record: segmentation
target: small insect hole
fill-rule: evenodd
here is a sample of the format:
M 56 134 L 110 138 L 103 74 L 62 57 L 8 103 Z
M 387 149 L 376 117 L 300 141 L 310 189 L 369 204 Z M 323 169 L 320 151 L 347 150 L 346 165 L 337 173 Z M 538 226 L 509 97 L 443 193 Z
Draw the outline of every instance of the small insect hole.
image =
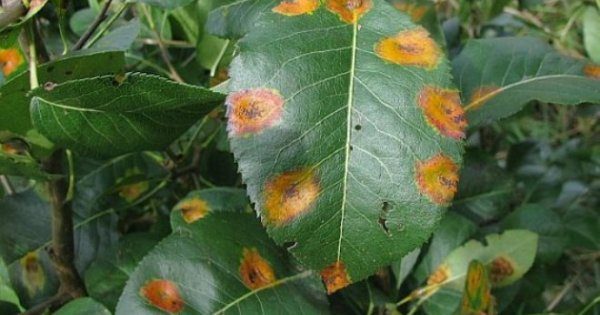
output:
M 349 147 L 350 152 L 351 151 L 353 150 L 353 146 L 351 144 Z
M 73 71 L 69 70 L 68 69 L 65 73 L 65 75 L 72 75 L 73 73 Z
M 379 224 L 385 232 L 385 233 L 389 235 L 390 234 L 389 229 L 387 226 L 387 217 L 388 213 L 391 208 L 390 202 L 384 201 L 382 205 L 378 221 Z

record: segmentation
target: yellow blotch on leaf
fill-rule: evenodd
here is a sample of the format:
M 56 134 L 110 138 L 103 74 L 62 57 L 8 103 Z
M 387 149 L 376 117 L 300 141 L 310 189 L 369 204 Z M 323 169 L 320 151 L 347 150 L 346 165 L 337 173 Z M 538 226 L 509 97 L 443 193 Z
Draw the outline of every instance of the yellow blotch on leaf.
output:
M 283 110 L 284 100 L 277 90 L 260 88 L 258 89 L 242 90 L 229 94 L 225 102 L 227 107 L 228 125 L 229 134 L 236 136 L 242 136 L 257 133 L 276 124 L 282 118 Z
M 352 24 L 356 22 L 367 12 L 371 9 L 372 5 L 372 0 L 327 0 L 326 5 L 327 9 L 332 12 L 338 15 L 340 19 L 348 23 Z
M 514 273 L 514 265 L 507 257 L 499 256 L 492 261 L 490 265 L 490 278 L 493 284 L 499 284 L 509 277 Z
M 376 54 L 381 58 L 389 62 L 400 65 L 409 66 L 416 66 L 428 69 L 432 69 L 437 65 L 441 55 L 441 51 L 433 39 L 430 38 L 428 33 L 423 27 L 418 27 L 413 29 L 400 32 L 394 36 L 385 38 L 381 40 L 376 44 L 375 49 Z
M 265 260 L 255 248 L 250 249 L 244 248 L 243 250 L 241 263 L 239 268 L 239 272 L 243 282 L 250 290 L 255 290 L 268 285 L 277 280 L 273 269 L 267 260 Z
M 443 283 L 450 278 L 451 274 L 449 267 L 446 264 L 442 264 L 428 277 L 427 281 L 427 285 L 430 286 L 438 285 Z
M 31 252 L 22 257 L 19 262 L 21 266 L 21 277 L 24 284 L 30 297 L 34 296 L 40 291 L 42 291 L 45 285 L 46 278 L 45 273 L 40 263 L 39 258 L 37 252 Z
M 496 86 L 482 86 L 474 90 L 470 98 L 469 103 L 466 108 L 466 110 L 474 110 L 479 108 L 495 95 L 500 88 Z
M 177 285 L 171 281 L 163 279 L 156 279 L 148 282 L 141 288 L 139 293 L 153 306 L 170 314 L 178 313 L 183 310 L 185 303 L 180 294 Z
M 264 191 L 264 208 L 266 221 L 270 224 L 278 226 L 288 223 L 292 220 L 309 210 L 317 199 L 320 193 L 320 186 L 317 177 L 311 169 L 300 169 L 280 174 L 267 181 Z
M 319 6 L 319 0 L 283 0 L 280 4 L 273 8 L 272 11 L 283 15 L 290 16 L 295 16 L 305 14 L 309 14 L 315 11 Z
M 600 65 L 592 64 L 590 63 L 585 66 L 583 70 L 585 75 L 588 77 L 596 79 L 600 79 Z
M 417 161 L 415 179 L 420 192 L 428 197 L 433 202 L 439 204 L 446 204 L 451 201 L 457 190 L 459 176 L 458 171 L 458 166 L 448 157 L 442 154 L 439 154 L 425 161 Z
M 8 76 L 18 69 L 20 65 L 24 64 L 24 59 L 20 51 L 16 48 L 9 48 L 7 49 L 0 49 L 0 67 L 2 70 L 4 76 L 6 77 Z
M 122 186 L 119 189 L 119 196 L 120 196 L 128 202 L 132 202 L 140 197 L 149 187 L 149 185 L 147 181 L 143 181 L 141 182 L 135 183 Z
M 426 6 L 414 4 L 415 3 L 409 3 L 405 1 L 399 1 L 401 2 L 394 3 L 394 7 L 400 11 L 401 11 L 409 15 L 414 22 L 417 22 L 421 20 L 427 11 L 428 9 Z
M 206 201 L 196 197 L 184 200 L 177 205 L 176 208 L 181 210 L 181 214 L 184 220 L 189 224 L 194 222 L 206 216 L 210 211 L 210 207 Z
M 351 281 L 347 273 L 345 263 L 338 261 L 325 268 L 320 272 L 324 284 L 325 284 L 328 294 L 331 294 L 349 285 Z
M 418 97 L 418 103 L 424 113 L 427 122 L 435 129 L 443 135 L 458 140 L 464 138 L 467 125 L 464 111 L 461 105 L 461 101 L 458 91 L 438 88 L 436 87 L 426 86 L 420 93 Z

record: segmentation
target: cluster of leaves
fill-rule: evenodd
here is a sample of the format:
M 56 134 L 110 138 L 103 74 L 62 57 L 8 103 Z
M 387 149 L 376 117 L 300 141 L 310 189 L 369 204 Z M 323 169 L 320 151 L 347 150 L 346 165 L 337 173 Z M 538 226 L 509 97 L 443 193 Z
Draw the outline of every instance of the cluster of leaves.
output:
M 65 305 L 54 314 L 272 314 L 529 314 L 533 313 L 600 314 L 600 248 L 598 115 L 600 96 L 600 3 L 591 0 L 567 1 L 293 0 L 87 0 L 18 1 L 22 12 L 0 31 L 0 314 L 17 314 L 49 300 L 65 286 L 50 249 L 56 243 L 56 186 L 67 182 L 63 211 L 73 211 L 74 266 L 88 294 Z M 49 167 L 59 156 L 59 170 Z

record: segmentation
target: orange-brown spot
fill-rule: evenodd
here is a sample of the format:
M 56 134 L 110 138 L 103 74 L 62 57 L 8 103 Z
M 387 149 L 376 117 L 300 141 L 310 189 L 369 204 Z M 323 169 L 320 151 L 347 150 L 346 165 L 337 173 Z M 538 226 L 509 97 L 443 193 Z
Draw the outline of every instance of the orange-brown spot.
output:
M 24 60 L 23 56 L 21 54 L 18 49 L 14 48 L 7 49 L 0 49 L 0 67 L 2 70 L 4 76 L 7 77 L 19 68 L 19 66 L 23 64 Z
M 214 76 L 210 78 L 209 83 L 210 87 L 214 87 L 224 82 L 229 79 L 229 75 L 228 68 L 224 67 L 220 68 L 219 69 Z
M 477 109 L 493 97 L 500 88 L 496 86 L 482 86 L 475 90 L 474 90 L 470 98 L 469 104 L 466 107 L 467 110 L 472 110 Z
M 423 162 L 418 161 L 416 167 L 416 172 L 415 176 L 418 187 L 421 192 L 429 198 L 432 202 L 440 204 L 445 204 L 451 201 L 457 190 L 457 186 L 459 177 L 458 170 L 458 166 L 448 157 L 442 154 L 439 154 Z
M 137 182 L 139 183 L 128 184 L 120 187 L 119 190 L 119 196 L 126 200 L 128 202 L 132 202 L 140 197 L 149 187 L 149 185 L 147 181 Z
M 20 259 L 21 271 L 21 277 L 24 284 L 30 297 L 34 296 L 40 291 L 44 289 L 46 277 L 43 269 L 40 263 L 38 254 L 35 252 L 30 252 Z
M 255 248 L 251 249 L 243 248 L 242 259 L 239 269 L 239 272 L 244 283 L 250 290 L 255 290 L 273 283 L 276 279 L 274 271 L 268 261 L 263 258 Z
M 351 281 L 347 273 L 345 263 L 338 261 L 323 269 L 320 273 L 323 281 L 326 287 L 328 294 L 331 294 L 349 285 Z
M 429 286 L 438 285 L 443 283 L 450 278 L 450 270 L 447 264 L 442 264 L 428 277 L 427 281 L 427 285 Z
M 275 90 L 259 88 L 261 89 L 244 90 L 232 93 L 226 98 L 226 104 L 228 108 L 229 132 L 234 135 L 241 136 L 257 133 L 276 124 L 280 119 L 283 113 L 284 98 Z
M 427 11 L 429 9 L 425 6 L 419 5 L 413 3 L 409 3 L 405 1 L 401 1 L 394 4 L 394 7 L 400 11 L 401 11 L 409 15 L 414 22 L 417 22 L 421 20 Z
M 2 143 L 2 145 L 1 147 L 3 152 L 9 154 L 18 155 L 16 154 L 21 154 L 21 151 L 15 146 L 11 143 L 7 142 L 6 143 Z
M 177 313 L 182 311 L 185 303 L 181 297 L 176 284 L 171 281 L 163 279 L 155 279 L 145 284 L 140 290 L 140 294 L 153 306 L 169 313 Z
M 206 216 L 206 214 L 210 211 L 210 207 L 207 202 L 199 198 L 193 198 L 185 200 L 178 204 L 176 208 L 181 210 L 181 214 L 184 220 L 189 224 L 194 222 Z
M 422 27 L 418 27 L 410 30 L 403 31 L 392 37 L 388 37 L 381 40 L 375 45 L 375 51 L 378 56 L 387 61 L 395 64 L 409 66 L 416 66 L 423 67 L 427 69 L 432 69 L 437 65 L 440 58 L 441 52 L 434 40 L 429 37 L 429 33 Z
M 348 23 L 352 24 L 356 22 L 367 12 L 371 9 L 372 5 L 372 0 L 327 0 L 326 6 L 328 10 L 336 14 L 344 21 Z
M 443 135 L 457 140 L 464 138 L 467 124 L 464 111 L 461 105 L 461 101 L 458 91 L 438 88 L 436 87 L 426 86 L 420 93 L 418 97 L 418 103 L 422 109 L 428 123 Z
M 583 70 L 585 75 L 588 77 L 596 79 L 600 79 L 600 65 L 592 64 L 587 64 L 584 68 Z
M 309 14 L 315 11 L 319 6 L 319 0 L 283 0 L 280 4 L 273 8 L 272 11 L 283 15 L 290 16 L 295 16 L 305 14 Z
M 499 284 L 514 273 L 513 263 L 508 259 L 504 257 L 500 256 L 495 258 L 490 265 L 490 277 L 491 281 L 495 284 Z
M 318 197 L 320 192 L 320 186 L 317 178 L 313 171 L 308 169 L 300 169 L 298 170 L 283 173 L 267 181 L 264 191 L 264 204 L 265 216 L 268 223 L 275 225 L 281 225 L 289 222 L 293 219 L 306 212 L 310 209 Z

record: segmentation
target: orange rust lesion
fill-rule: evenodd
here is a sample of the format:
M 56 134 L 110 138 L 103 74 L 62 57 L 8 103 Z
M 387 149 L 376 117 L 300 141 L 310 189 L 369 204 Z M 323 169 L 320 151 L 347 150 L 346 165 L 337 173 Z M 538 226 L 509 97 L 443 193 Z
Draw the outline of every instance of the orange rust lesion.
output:
M 356 23 L 359 19 L 371 9 L 373 5 L 372 0 L 327 0 L 326 5 L 327 9 L 332 12 L 338 15 L 342 21 L 347 23 L 352 24 Z
M 498 256 L 491 262 L 490 267 L 490 278 L 493 284 L 498 284 L 502 282 L 507 278 L 514 274 L 514 264 L 507 258 L 502 256 Z
M 430 70 L 436 67 L 439 62 L 441 54 L 441 50 L 434 40 L 429 37 L 429 33 L 422 27 L 416 27 L 416 28 L 400 32 L 394 36 L 384 38 L 377 43 L 374 49 L 376 54 L 385 61 L 404 66 L 417 66 Z
M 417 101 L 424 113 L 426 120 L 432 127 L 443 135 L 458 140 L 465 138 L 465 130 L 467 126 L 467 122 L 458 91 L 430 86 L 425 86 L 420 93 Z
M 448 280 L 450 278 L 451 274 L 449 266 L 446 264 L 442 264 L 428 277 L 427 282 L 427 286 L 433 286 L 442 284 Z
M 450 158 L 445 155 L 440 153 L 425 161 L 417 161 L 415 173 L 415 179 L 419 190 L 433 202 L 439 204 L 447 204 L 452 200 L 457 190 L 459 175 L 459 167 Z
M 426 13 L 428 9 L 428 7 L 423 5 L 419 5 L 414 3 L 410 3 L 407 1 L 399 1 L 395 3 L 394 2 L 394 7 L 400 11 L 404 12 L 410 16 L 412 21 L 417 22 L 421 20 Z
M 20 259 L 19 263 L 21 267 L 21 278 L 29 296 L 32 297 L 44 289 L 46 281 L 46 276 L 41 264 L 39 257 L 37 252 L 30 252 Z
M 331 294 L 349 285 L 351 282 L 350 278 L 347 272 L 345 264 L 341 261 L 337 261 L 323 269 L 320 273 L 328 294 Z
M 144 192 L 148 190 L 149 184 L 147 181 L 137 182 L 138 183 L 129 184 L 119 187 L 119 196 L 126 200 L 126 201 L 131 203 L 140 197 Z
M 157 308 L 168 313 L 172 314 L 181 312 L 183 310 L 185 303 L 180 294 L 177 285 L 172 281 L 164 279 L 155 279 L 148 282 L 142 287 L 141 287 L 139 292 L 141 296 L 145 298 L 148 303 Z
M 305 14 L 310 14 L 314 12 L 318 8 L 320 4 L 319 0 L 282 0 L 279 5 L 278 5 L 272 9 L 273 12 L 288 16 L 295 16 Z
M 228 111 L 228 129 L 231 135 L 236 136 L 246 136 L 252 134 L 258 133 L 265 129 L 273 126 L 279 122 L 283 114 L 283 107 L 285 102 L 279 92 L 273 89 L 259 88 L 238 91 L 230 94 L 227 98 L 225 103 Z
M 288 223 L 294 219 L 310 210 L 317 199 L 321 190 L 318 178 L 313 170 L 306 168 L 296 170 L 282 173 L 268 180 L 265 186 L 264 193 L 264 206 L 265 218 L 268 223 L 276 226 L 280 226 Z
M 583 69 L 583 72 L 585 76 L 595 79 L 600 79 L 600 65 L 596 64 L 588 63 L 590 64 L 585 65 Z
M 479 108 L 493 97 L 500 91 L 500 87 L 492 85 L 485 85 L 487 86 L 482 86 L 478 88 L 473 91 L 469 100 L 469 104 L 464 108 L 467 110 L 475 110 Z
M 253 248 L 251 249 L 243 248 L 241 263 L 239 268 L 239 272 L 243 282 L 249 289 L 254 290 L 264 287 L 276 281 L 275 273 L 268 261 L 261 256 L 257 249 Z
M 2 71 L 4 76 L 7 77 L 17 70 L 24 62 L 24 58 L 20 52 L 17 48 L 9 48 L 7 49 L 0 49 L 0 67 Z
M 181 210 L 181 215 L 186 223 L 190 224 L 199 220 L 205 217 L 211 210 L 209 205 L 206 201 L 202 199 L 197 197 L 193 197 L 182 201 L 176 205 L 175 210 Z

